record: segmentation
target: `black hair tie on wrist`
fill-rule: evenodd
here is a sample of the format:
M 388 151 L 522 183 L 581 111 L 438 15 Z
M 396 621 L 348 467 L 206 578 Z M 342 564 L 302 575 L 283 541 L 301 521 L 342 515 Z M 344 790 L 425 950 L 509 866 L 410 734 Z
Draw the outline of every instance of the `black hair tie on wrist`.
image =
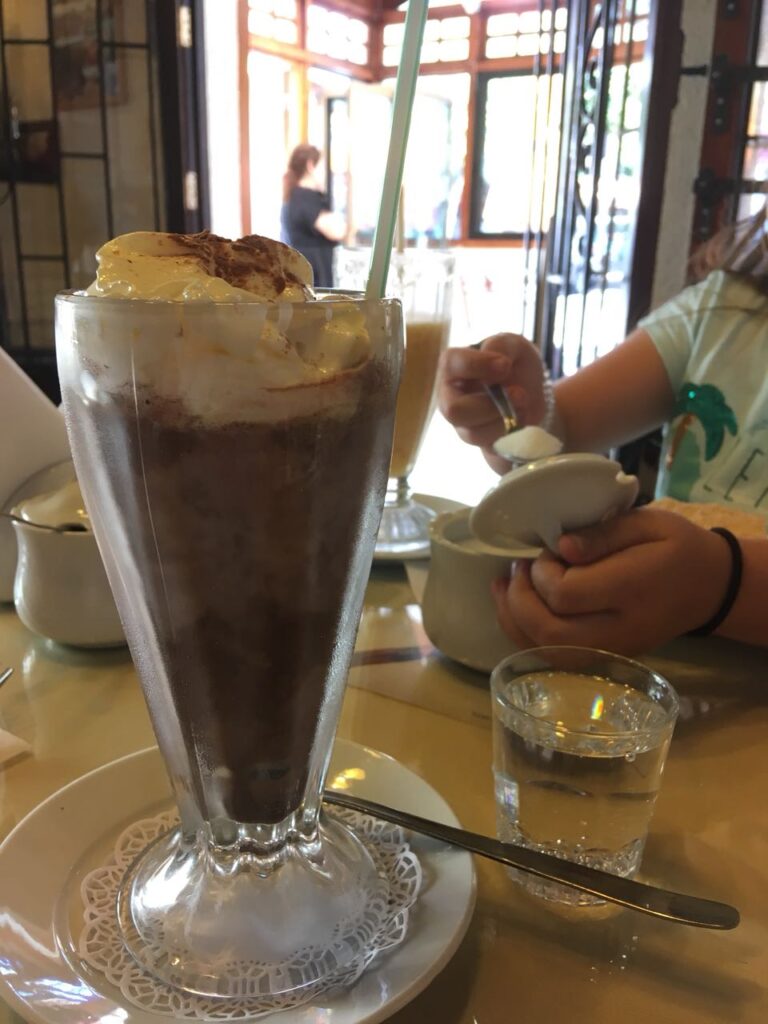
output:
M 710 531 L 721 536 L 728 544 L 731 556 L 731 571 L 725 594 L 722 603 L 713 617 L 701 626 L 688 632 L 687 636 L 707 636 L 712 634 L 724 621 L 731 611 L 740 590 L 743 568 L 743 556 L 741 547 L 738 540 L 731 531 L 721 527 L 713 527 Z

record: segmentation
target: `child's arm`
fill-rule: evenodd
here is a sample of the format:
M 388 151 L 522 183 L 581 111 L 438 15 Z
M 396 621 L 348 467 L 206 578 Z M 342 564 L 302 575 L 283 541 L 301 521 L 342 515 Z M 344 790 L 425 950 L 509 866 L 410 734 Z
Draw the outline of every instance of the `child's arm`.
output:
M 636 330 L 617 348 L 572 376 L 562 379 L 555 387 L 556 412 L 555 430 L 564 442 L 566 450 L 601 452 L 639 437 L 666 422 L 672 415 L 675 397 L 663 362 L 649 335 L 644 330 Z
M 521 564 L 509 584 L 499 581 L 494 590 L 500 624 L 520 646 L 566 644 L 595 647 L 630 654 L 646 652 L 709 621 L 721 606 L 728 587 L 733 562 L 725 539 L 677 514 L 648 507 L 633 511 L 602 524 L 561 538 L 558 559 L 546 553 L 532 564 Z M 740 540 L 744 569 L 736 600 L 716 634 L 757 645 L 768 646 L 764 614 L 768 601 L 768 538 Z
M 563 439 L 566 450 L 604 451 L 643 434 L 665 422 L 673 412 L 674 396 L 664 364 L 648 334 L 638 329 L 613 351 L 571 377 L 559 381 L 555 387 L 556 410 L 552 431 Z M 491 445 L 502 433 L 501 421 L 482 385 L 499 383 L 507 388 L 522 425 L 541 423 L 545 415 L 541 361 L 535 346 L 518 335 L 501 334 L 486 340 L 481 351 L 468 348 L 450 348 L 444 353 L 438 383 L 438 399 L 440 410 L 466 442 L 482 447 L 487 459 L 501 473 L 509 466 L 493 455 Z

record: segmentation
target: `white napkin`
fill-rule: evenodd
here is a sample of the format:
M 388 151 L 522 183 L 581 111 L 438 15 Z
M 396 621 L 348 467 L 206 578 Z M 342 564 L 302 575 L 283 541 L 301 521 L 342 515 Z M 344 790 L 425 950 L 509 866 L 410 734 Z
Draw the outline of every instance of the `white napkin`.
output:
M 18 737 L 0 728 L 0 767 L 4 766 L 22 756 L 33 752 L 30 744 Z
M 0 349 L 0 506 L 30 477 L 44 468 L 71 458 L 63 416 L 60 411 L 19 367 L 4 350 Z
M 4 350 L 0 349 L 0 510 L 25 482 L 42 470 L 71 458 L 63 415 L 59 410 L 18 366 Z M 0 518 L 0 602 L 11 601 L 13 597 L 13 585 L 17 556 L 16 538 L 9 520 Z

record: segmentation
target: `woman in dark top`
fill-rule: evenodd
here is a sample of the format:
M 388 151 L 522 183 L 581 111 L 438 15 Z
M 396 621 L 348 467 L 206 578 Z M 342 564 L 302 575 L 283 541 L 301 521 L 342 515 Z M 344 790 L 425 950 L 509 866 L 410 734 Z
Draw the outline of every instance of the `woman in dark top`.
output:
M 333 248 L 344 237 L 345 229 L 338 216 L 331 212 L 327 197 L 317 174 L 317 169 L 320 159 L 320 151 L 314 146 L 303 144 L 293 150 L 284 179 L 284 203 L 281 215 L 284 240 L 305 256 L 313 267 L 315 287 L 333 287 Z

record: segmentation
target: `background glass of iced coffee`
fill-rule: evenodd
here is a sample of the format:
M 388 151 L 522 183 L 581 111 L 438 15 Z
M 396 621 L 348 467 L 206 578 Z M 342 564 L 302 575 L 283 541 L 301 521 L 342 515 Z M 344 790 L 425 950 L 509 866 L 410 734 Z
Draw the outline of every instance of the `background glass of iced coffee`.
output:
M 355 637 L 386 485 L 402 339 L 402 314 L 398 301 L 340 298 L 268 303 L 149 301 L 64 294 L 57 298 L 57 349 L 64 404 L 76 468 L 180 812 L 181 826 L 145 850 L 121 885 L 119 917 L 126 945 L 144 969 L 176 987 L 213 996 L 265 996 L 297 992 L 357 962 L 388 898 L 365 844 L 340 822 L 319 816 L 322 790 Z M 347 360 L 311 378 L 297 378 L 318 356 L 346 348 Z M 283 365 L 282 352 L 302 350 L 310 361 Z
M 678 709 L 678 699 L 671 685 L 653 670 L 627 658 L 573 646 L 530 649 L 513 655 L 498 664 L 491 677 L 493 724 L 494 769 L 498 838 L 624 877 L 634 877 L 639 867 Z M 600 899 L 510 868 L 511 876 L 529 891 L 552 901 L 583 905 L 600 903 Z
M 435 406 L 435 388 L 439 356 L 449 341 L 452 289 L 455 259 L 449 252 L 431 249 L 406 249 L 392 254 L 386 292 L 400 299 L 405 313 L 405 356 L 397 402 L 393 448 L 386 499 L 375 550 L 376 555 L 394 557 L 428 551 L 429 542 L 428 523 L 435 515 L 434 511 L 413 500 L 408 480 L 414 466 Z M 341 250 L 337 256 L 337 276 L 342 287 L 363 287 L 370 254 L 355 250 Z

